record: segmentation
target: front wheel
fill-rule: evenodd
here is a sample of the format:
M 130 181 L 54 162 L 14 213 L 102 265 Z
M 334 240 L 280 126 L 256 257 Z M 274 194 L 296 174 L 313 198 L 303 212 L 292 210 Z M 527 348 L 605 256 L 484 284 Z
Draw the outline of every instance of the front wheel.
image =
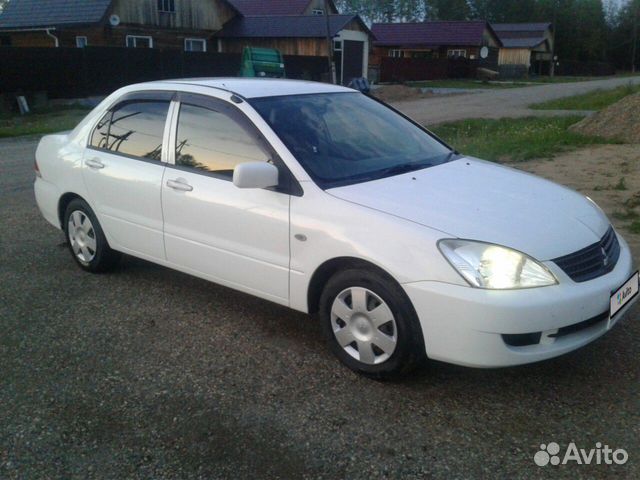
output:
M 82 269 L 94 273 L 102 272 L 112 269 L 117 263 L 120 258 L 120 254 L 110 248 L 103 231 L 93 211 L 84 200 L 78 198 L 71 201 L 66 209 L 64 219 L 64 228 L 70 252 L 75 261 Z
M 337 273 L 327 283 L 320 300 L 320 315 L 324 333 L 332 351 L 347 366 L 357 372 L 373 378 L 389 378 L 411 371 L 425 359 L 424 343 L 418 318 L 408 298 L 399 285 L 375 271 L 354 269 Z

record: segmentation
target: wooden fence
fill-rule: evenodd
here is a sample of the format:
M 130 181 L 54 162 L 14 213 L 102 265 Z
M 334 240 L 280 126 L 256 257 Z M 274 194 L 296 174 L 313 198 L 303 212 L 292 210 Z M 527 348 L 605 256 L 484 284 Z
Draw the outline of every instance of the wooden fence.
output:
M 236 76 L 240 72 L 241 54 L 184 52 L 177 50 L 139 49 L 112 47 L 63 48 L 34 48 L 0 47 L 0 93 L 37 92 L 46 92 L 50 98 L 77 98 L 95 95 L 105 95 L 123 86 L 134 83 L 173 78 Z M 327 77 L 327 59 L 322 57 L 285 56 L 285 66 L 288 78 L 315 80 L 319 81 Z
M 556 74 L 566 76 L 606 76 L 615 75 L 616 71 L 614 65 L 610 63 L 593 61 L 586 62 L 574 61 L 564 61 L 560 60 L 559 65 L 556 66 Z
M 401 58 L 383 57 L 381 62 L 380 77 L 380 82 L 397 82 L 430 80 L 452 78 L 465 78 L 473 76 L 477 67 L 476 62 L 463 58 L 445 58 L 433 59 L 411 58 Z

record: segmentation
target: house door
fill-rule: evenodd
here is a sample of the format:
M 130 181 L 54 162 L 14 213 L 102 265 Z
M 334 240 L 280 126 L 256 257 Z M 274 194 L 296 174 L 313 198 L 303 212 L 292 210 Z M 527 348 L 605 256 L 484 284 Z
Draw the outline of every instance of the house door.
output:
M 364 42 L 358 41 L 345 40 L 343 43 L 343 64 L 342 81 L 343 85 L 348 85 L 353 78 L 363 77 L 364 46 Z

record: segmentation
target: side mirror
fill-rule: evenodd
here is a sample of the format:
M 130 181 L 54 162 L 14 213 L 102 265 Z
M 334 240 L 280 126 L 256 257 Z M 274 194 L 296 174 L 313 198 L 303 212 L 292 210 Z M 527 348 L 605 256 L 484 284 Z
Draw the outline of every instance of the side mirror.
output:
M 277 167 L 272 164 L 265 162 L 249 162 L 243 163 L 236 166 L 233 173 L 233 182 L 236 187 L 243 188 L 259 189 L 277 186 L 279 182 L 279 172 Z

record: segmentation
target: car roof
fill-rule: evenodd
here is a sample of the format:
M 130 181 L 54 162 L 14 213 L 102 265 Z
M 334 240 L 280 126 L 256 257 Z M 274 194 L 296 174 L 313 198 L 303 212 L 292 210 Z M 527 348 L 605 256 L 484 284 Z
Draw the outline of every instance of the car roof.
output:
M 220 89 L 236 94 L 245 98 L 269 97 L 291 95 L 298 95 L 320 93 L 354 92 L 354 90 L 344 87 L 325 83 L 306 81 L 281 79 L 241 78 L 198 78 L 167 80 L 160 81 L 164 84 L 177 84 L 206 87 Z

